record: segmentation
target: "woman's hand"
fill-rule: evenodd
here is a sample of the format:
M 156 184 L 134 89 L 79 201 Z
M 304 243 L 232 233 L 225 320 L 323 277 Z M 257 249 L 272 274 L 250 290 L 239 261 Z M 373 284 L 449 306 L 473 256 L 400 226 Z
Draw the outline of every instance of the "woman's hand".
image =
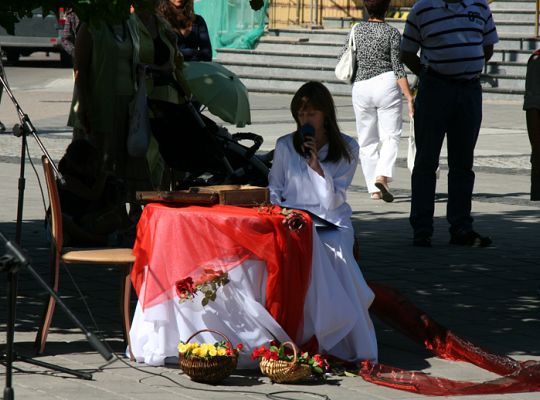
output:
M 317 148 L 315 138 L 312 136 L 305 136 L 304 142 L 302 146 L 307 158 L 307 162 L 310 168 L 311 168 L 321 176 L 324 177 L 324 172 L 319 162 Z
M 411 95 L 407 100 L 408 114 L 410 119 L 413 119 L 415 110 L 414 109 L 414 99 Z

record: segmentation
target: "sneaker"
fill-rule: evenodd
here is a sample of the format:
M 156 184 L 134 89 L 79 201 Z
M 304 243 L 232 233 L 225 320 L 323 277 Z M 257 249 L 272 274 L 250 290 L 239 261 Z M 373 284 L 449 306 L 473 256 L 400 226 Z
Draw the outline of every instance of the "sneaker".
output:
M 6 129 L 5 125 L 0 121 L 0 134 L 3 133 L 5 133 Z
M 431 236 L 415 236 L 413 240 L 413 246 L 420 247 L 431 247 Z
M 476 232 L 471 230 L 472 231 L 451 234 L 451 237 L 449 243 L 451 244 L 464 246 L 475 247 L 486 247 L 491 246 L 492 242 L 491 238 L 486 236 L 482 236 Z

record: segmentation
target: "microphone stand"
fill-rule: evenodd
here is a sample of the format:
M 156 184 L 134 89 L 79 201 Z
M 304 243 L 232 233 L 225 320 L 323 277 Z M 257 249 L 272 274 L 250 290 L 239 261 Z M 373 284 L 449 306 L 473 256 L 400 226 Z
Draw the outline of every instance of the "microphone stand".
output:
M 3 66 L 0 58 L 0 84 L 14 104 L 20 121 L 20 125 L 15 125 L 13 132 L 14 136 L 21 137 L 20 173 L 18 181 L 18 196 L 15 241 L 16 245 L 21 245 L 25 182 L 25 153 L 27 145 L 26 135 L 31 134 L 50 163 L 60 183 L 64 185 L 65 181 L 53 160 L 39 138 L 29 117 L 22 109 L 12 93 L 6 80 Z M 4 392 L 4 400 L 13 400 L 13 390 L 11 386 L 12 376 L 12 360 L 22 361 L 73 375 L 85 379 L 92 379 L 92 375 L 88 373 L 72 370 L 19 355 L 14 352 L 14 337 L 18 279 L 17 268 L 8 268 L 7 286 L 8 308 L 6 343 L 6 386 Z M 26 262 L 28 269 L 40 284 L 45 287 L 68 313 L 70 317 L 85 334 L 91 345 L 107 360 L 111 359 L 112 355 L 97 338 L 92 335 L 75 317 L 67 308 L 56 294 Z M 19 250 L 18 255 L 23 254 Z M 18 262 L 21 262 L 20 256 Z

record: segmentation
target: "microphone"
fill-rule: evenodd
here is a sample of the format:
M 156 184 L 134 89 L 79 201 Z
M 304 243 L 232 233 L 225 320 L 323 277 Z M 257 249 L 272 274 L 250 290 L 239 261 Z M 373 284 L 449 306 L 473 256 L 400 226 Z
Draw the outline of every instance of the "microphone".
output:
M 306 137 L 314 137 L 315 135 L 315 129 L 311 124 L 307 123 L 300 127 L 299 132 L 301 143 L 305 143 Z M 308 149 L 306 149 L 304 153 L 304 154 L 305 159 L 310 157 L 310 153 Z

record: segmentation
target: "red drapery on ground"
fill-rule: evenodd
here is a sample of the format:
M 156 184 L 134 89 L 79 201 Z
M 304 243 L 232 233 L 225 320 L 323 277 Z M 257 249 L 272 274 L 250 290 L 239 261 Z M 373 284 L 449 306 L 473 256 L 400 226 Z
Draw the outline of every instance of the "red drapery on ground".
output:
M 486 370 L 499 374 L 501 378 L 481 383 L 475 382 L 458 381 L 437 377 L 414 371 L 409 371 L 379 364 L 363 363 L 359 373 L 365 380 L 381 385 L 426 395 L 438 395 L 443 396 L 454 395 L 497 394 L 540 391 L 540 363 L 534 361 L 520 362 L 509 357 L 490 353 L 456 336 L 446 328 L 439 324 L 409 301 L 398 291 L 378 283 L 368 282 L 375 295 L 375 300 L 370 310 L 382 320 L 414 340 L 421 343 L 438 357 L 449 360 L 468 362 Z
M 312 225 L 310 217 L 304 213 L 305 225 L 299 230 L 291 230 L 283 222 L 285 217 L 278 206 L 262 210 L 218 205 L 209 207 L 203 206 L 171 206 L 160 204 L 150 204 L 145 207 L 137 227 L 137 237 L 133 251 L 136 258 L 131 277 L 143 309 L 174 298 L 176 281 L 190 277 L 195 281 L 204 274 L 204 268 L 227 271 L 249 259 L 265 260 L 267 270 L 266 307 L 270 314 L 284 329 L 291 338 L 296 339 L 303 324 L 303 314 L 304 300 L 310 280 L 312 256 Z M 144 280 L 145 290 L 140 292 Z M 148 270 L 145 278 L 146 265 Z

